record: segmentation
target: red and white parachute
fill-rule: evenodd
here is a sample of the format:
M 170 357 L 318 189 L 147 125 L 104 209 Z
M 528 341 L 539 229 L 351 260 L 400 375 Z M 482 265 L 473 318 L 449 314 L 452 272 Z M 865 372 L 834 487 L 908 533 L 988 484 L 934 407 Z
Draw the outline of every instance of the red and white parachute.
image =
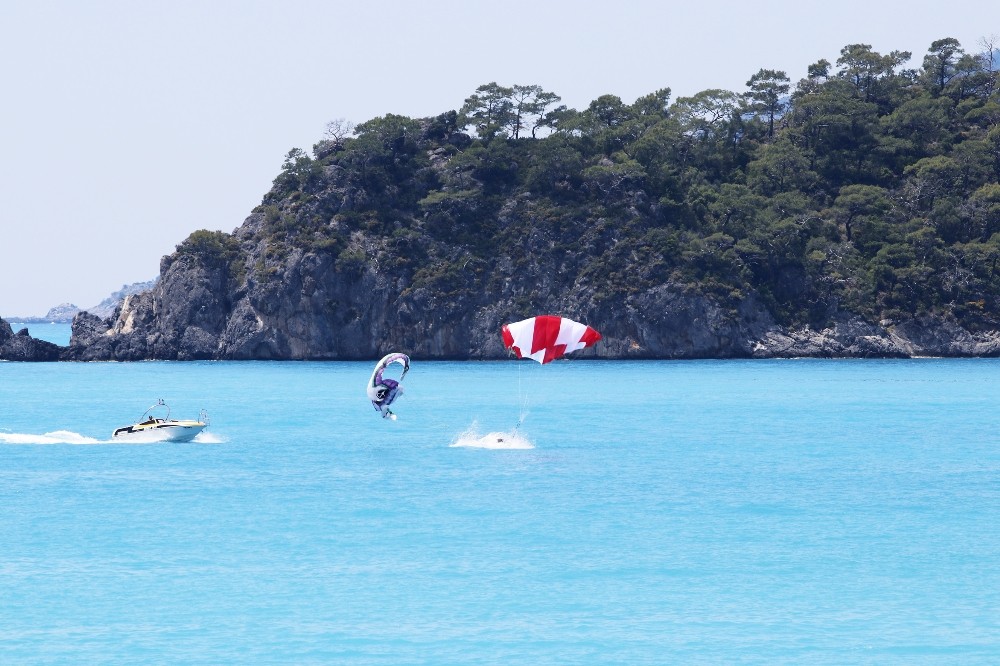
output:
M 514 351 L 518 358 L 530 358 L 542 364 L 555 360 L 567 353 L 591 346 L 601 339 L 600 333 L 589 326 L 559 316 L 541 315 L 517 322 L 503 325 L 502 332 L 505 347 Z

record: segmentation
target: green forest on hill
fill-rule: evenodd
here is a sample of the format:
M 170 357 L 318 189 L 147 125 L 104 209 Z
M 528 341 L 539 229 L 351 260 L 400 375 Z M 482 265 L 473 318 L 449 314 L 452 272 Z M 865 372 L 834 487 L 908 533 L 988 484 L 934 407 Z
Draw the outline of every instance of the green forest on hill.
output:
M 762 69 L 748 79 L 746 91 L 707 90 L 674 100 L 667 87 L 627 104 L 614 95 L 602 95 L 581 111 L 559 105 L 560 97 L 535 85 L 482 85 L 459 108 L 425 120 L 387 114 L 356 126 L 335 120 L 311 154 L 294 148 L 256 213 L 264 220 L 258 235 L 276 258 L 296 248 L 335 254 L 338 269 L 350 274 L 374 259 L 355 243 L 359 235 L 383 239 L 385 268 L 406 275 L 407 283 L 457 295 L 468 289 L 488 290 L 498 258 L 507 257 L 515 269 L 545 251 L 572 283 L 593 285 L 596 302 L 668 283 L 714 296 L 724 302 L 754 291 L 784 325 L 820 325 L 838 311 L 857 313 L 872 321 L 924 315 L 952 316 L 970 330 L 998 327 L 1000 312 L 1000 95 L 995 48 L 985 40 L 980 53 L 966 52 L 954 38 L 933 42 L 918 67 L 908 68 L 910 52 L 879 53 L 863 43 L 845 46 L 834 64 L 824 59 L 807 67 L 807 76 L 794 83 L 785 72 Z M 235 263 L 244 262 L 231 236 L 197 232 L 178 248 L 182 252 L 210 252 Z M 255 265 L 238 265 L 238 272 L 266 278 L 267 264 L 260 258 Z

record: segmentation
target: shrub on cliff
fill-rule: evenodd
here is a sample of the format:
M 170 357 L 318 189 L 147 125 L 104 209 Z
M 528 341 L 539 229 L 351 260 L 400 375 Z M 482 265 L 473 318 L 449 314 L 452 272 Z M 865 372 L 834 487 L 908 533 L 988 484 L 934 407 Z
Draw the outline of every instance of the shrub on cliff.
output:
M 231 235 L 221 231 L 198 230 L 194 232 L 177 247 L 176 257 L 191 257 L 201 265 L 208 269 L 223 268 L 228 271 L 230 278 L 237 282 L 242 281 L 245 271 L 245 260 L 237 239 Z

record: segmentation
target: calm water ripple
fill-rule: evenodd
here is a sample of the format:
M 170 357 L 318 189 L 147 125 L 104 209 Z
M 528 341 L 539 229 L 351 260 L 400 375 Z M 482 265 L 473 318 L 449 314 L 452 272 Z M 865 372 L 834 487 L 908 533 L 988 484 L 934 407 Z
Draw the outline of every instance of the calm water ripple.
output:
M 997 444 L 997 360 L 817 361 L 470 363 L 414 363 L 394 422 L 382 421 L 364 397 L 367 363 L 218 363 L 0 364 L 0 663 L 584 664 L 743 663 L 996 663 L 1000 661 L 1000 460 Z M 208 409 L 213 424 L 191 444 L 117 444 L 109 436 L 162 396 L 181 419 Z M 522 416 L 523 448 L 489 434 L 509 436 Z

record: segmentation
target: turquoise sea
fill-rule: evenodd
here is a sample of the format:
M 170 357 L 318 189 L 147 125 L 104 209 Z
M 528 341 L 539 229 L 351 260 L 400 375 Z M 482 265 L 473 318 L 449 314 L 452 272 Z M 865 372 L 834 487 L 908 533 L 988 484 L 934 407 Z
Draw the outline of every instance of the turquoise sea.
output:
M 71 325 L 59 323 L 31 323 L 19 322 L 10 319 L 9 324 L 15 333 L 26 327 L 32 337 L 41 340 L 64 346 L 69 344 L 71 336 Z
M 364 397 L 372 363 L 245 362 L 0 364 L 0 664 L 87 664 L 991 664 L 1000 663 L 1000 418 L 997 360 L 838 360 L 635 362 L 414 362 L 394 421 L 382 420 Z M 108 441 L 113 428 L 132 422 L 161 396 L 181 419 L 208 410 L 212 426 L 191 444 L 119 444 Z

